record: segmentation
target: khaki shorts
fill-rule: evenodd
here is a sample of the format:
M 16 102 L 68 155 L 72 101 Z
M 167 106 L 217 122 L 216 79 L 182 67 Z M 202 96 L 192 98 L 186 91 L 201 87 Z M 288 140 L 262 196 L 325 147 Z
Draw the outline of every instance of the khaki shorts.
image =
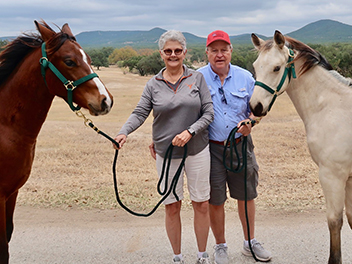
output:
M 183 192 L 184 180 L 183 173 L 185 173 L 187 178 L 187 182 L 188 190 L 190 195 L 190 199 L 195 202 L 201 202 L 208 201 L 210 197 L 210 184 L 209 180 L 210 176 L 210 158 L 209 145 L 207 145 L 202 151 L 197 154 L 186 158 L 185 165 L 176 187 L 176 193 L 180 201 L 184 198 Z M 171 161 L 169 173 L 168 182 L 169 187 L 182 159 L 172 159 Z M 159 178 L 161 174 L 164 158 L 157 154 L 156 159 L 156 165 Z M 165 205 L 173 203 L 177 201 L 172 191 L 170 194 L 163 202 Z M 164 191 L 164 184 L 165 186 L 164 179 L 161 184 L 161 190 Z
M 211 162 L 211 171 L 210 175 L 211 191 L 211 196 L 209 202 L 214 205 L 221 205 L 227 200 L 227 186 L 231 197 L 238 200 L 245 200 L 244 170 L 238 173 L 234 173 L 227 170 L 223 164 L 223 156 L 224 146 L 216 144 L 210 142 Z M 247 201 L 252 200 L 257 197 L 258 173 L 259 168 L 254 153 L 254 146 L 250 135 L 247 138 Z M 236 145 L 241 161 L 242 159 L 242 146 L 243 140 Z M 226 154 L 226 160 L 228 165 L 230 160 L 229 151 Z M 235 160 L 233 164 L 233 168 L 237 168 L 237 160 Z M 235 153 L 233 157 L 236 157 Z

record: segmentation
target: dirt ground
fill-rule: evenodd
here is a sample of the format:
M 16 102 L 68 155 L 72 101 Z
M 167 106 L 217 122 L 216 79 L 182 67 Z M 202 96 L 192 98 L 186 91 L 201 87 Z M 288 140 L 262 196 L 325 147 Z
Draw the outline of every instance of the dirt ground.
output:
M 164 227 L 163 208 L 159 209 L 155 214 L 147 218 L 139 218 L 131 215 L 121 209 L 111 210 L 81 210 L 73 209 L 69 210 L 37 208 L 24 206 L 18 206 L 15 213 L 15 228 L 13 239 L 10 243 L 10 263 L 14 264 L 33 263 L 41 264 L 54 263 L 87 263 L 96 264 L 100 263 L 157 264 L 171 263 L 172 252 L 166 234 Z M 304 264 L 327 263 L 329 248 L 328 232 L 325 217 L 323 210 L 301 213 L 273 213 L 268 211 L 258 212 L 256 224 L 256 237 L 266 248 L 272 252 L 273 258 L 270 263 L 281 264 Z M 241 255 L 242 235 L 238 217 L 235 212 L 227 212 L 226 231 L 229 249 L 230 263 L 256 263 L 251 257 L 245 257 Z M 195 263 L 196 245 L 193 229 L 192 214 L 191 210 L 183 210 L 182 216 L 183 222 L 183 228 L 182 249 L 187 263 Z M 352 233 L 346 221 L 342 233 L 342 245 L 343 263 L 352 263 Z M 210 232 L 208 247 L 208 253 L 213 254 L 214 238 Z
M 158 209 L 155 215 L 148 218 L 140 218 L 130 215 L 117 206 L 113 192 L 111 174 L 112 147 L 83 124 L 61 99 L 55 99 L 39 137 L 32 172 L 29 181 L 21 188 L 15 213 L 15 228 L 10 247 L 10 264 L 31 263 L 45 264 L 60 263 L 93 263 L 163 264 L 171 263 L 172 252 L 164 229 L 163 208 Z M 306 146 L 304 127 L 288 98 L 284 93 L 275 104 L 271 112 L 252 132 L 256 147 L 256 154 L 260 169 L 259 195 L 257 202 L 256 237 L 274 255 L 271 263 L 280 264 L 300 263 L 304 264 L 327 263 L 329 248 L 329 236 L 325 215 L 325 204 L 317 174 L 317 167 L 312 161 Z M 140 129 L 132 134 L 119 156 L 118 175 L 119 187 L 126 202 L 138 211 L 149 211 L 149 204 L 153 205 L 158 198 L 155 194 L 155 165 L 149 154 L 148 146 L 151 139 L 150 118 Z M 114 96 L 115 103 L 111 113 L 103 117 L 93 118 L 95 124 L 110 135 L 115 135 L 135 106 L 146 82 L 151 77 L 142 77 L 122 72 L 119 68 L 103 68 L 98 73 Z M 239 220 L 232 202 L 227 207 L 227 239 L 231 263 L 255 263 L 254 259 L 242 256 L 240 252 L 243 238 Z M 196 247 L 189 201 L 185 198 L 182 218 L 183 222 L 183 251 L 187 264 L 195 263 Z M 352 233 L 346 221 L 342 231 L 342 253 L 344 263 L 352 263 Z M 212 256 L 214 239 L 210 232 L 208 247 L 208 251 Z

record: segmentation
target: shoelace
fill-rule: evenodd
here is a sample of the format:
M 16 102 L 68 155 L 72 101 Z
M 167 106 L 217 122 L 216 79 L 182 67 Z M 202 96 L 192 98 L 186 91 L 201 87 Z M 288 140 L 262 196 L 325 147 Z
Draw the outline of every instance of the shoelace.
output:
M 199 260 L 198 258 L 197 264 L 207 264 L 211 262 L 207 261 L 209 259 L 204 258 L 200 258 Z
M 254 241 L 256 242 L 252 243 L 252 248 L 254 251 L 254 248 L 259 251 L 262 252 L 264 251 L 264 249 L 262 245 L 258 241 Z M 249 246 L 248 245 L 247 250 L 249 250 Z
M 222 255 L 226 255 L 227 251 L 226 253 L 226 247 L 222 245 L 218 246 L 216 246 L 214 247 L 217 255 L 221 256 Z

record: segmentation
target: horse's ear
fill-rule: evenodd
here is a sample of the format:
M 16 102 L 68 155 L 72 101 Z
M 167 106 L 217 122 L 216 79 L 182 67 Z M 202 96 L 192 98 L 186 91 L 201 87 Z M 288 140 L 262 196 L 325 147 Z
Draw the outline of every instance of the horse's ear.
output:
M 258 51 L 264 42 L 264 40 L 260 39 L 258 36 L 253 33 L 251 35 L 251 39 L 254 46 Z
M 46 26 L 46 24 L 41 24 L 36 21 L 34 21 L 35 24 L 42 37 L 43 41 L 45 42 L 51 38 L 56 34 L 51 28 Z
M 275 43 L 279 46 L 280 49 L 282 49 L 285 43 L 285 39 L 284 37 L 280 31 L 276 30 L 274 35 L 274 39 Z
M 75 37 L 74 36 L 68 24 L 66 24 L 68 23 L 64 24 L 62 28 L 62 32 L 65 33 L 71 37 Z

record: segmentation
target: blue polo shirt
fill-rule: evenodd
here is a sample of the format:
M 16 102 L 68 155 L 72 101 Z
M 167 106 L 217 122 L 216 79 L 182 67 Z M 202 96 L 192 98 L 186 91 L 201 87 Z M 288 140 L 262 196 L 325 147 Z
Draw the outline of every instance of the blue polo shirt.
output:
M 198 69 L 204 76 L 212 98 L 214 111 L 214 121 L 209 126 L 209 139 L 217 141 L 225 141 L 233 128 L 241 121 L 248 118 L 250 113 L 249 102 L 253 92 L 255 80 L 250 72 L 240 67 L 230 64 L 230 70 L 222 86 L 219 76 L 212 70 L 210 64 Z M 241 136 L 240 132 L 236 136 L 237 137 Z

